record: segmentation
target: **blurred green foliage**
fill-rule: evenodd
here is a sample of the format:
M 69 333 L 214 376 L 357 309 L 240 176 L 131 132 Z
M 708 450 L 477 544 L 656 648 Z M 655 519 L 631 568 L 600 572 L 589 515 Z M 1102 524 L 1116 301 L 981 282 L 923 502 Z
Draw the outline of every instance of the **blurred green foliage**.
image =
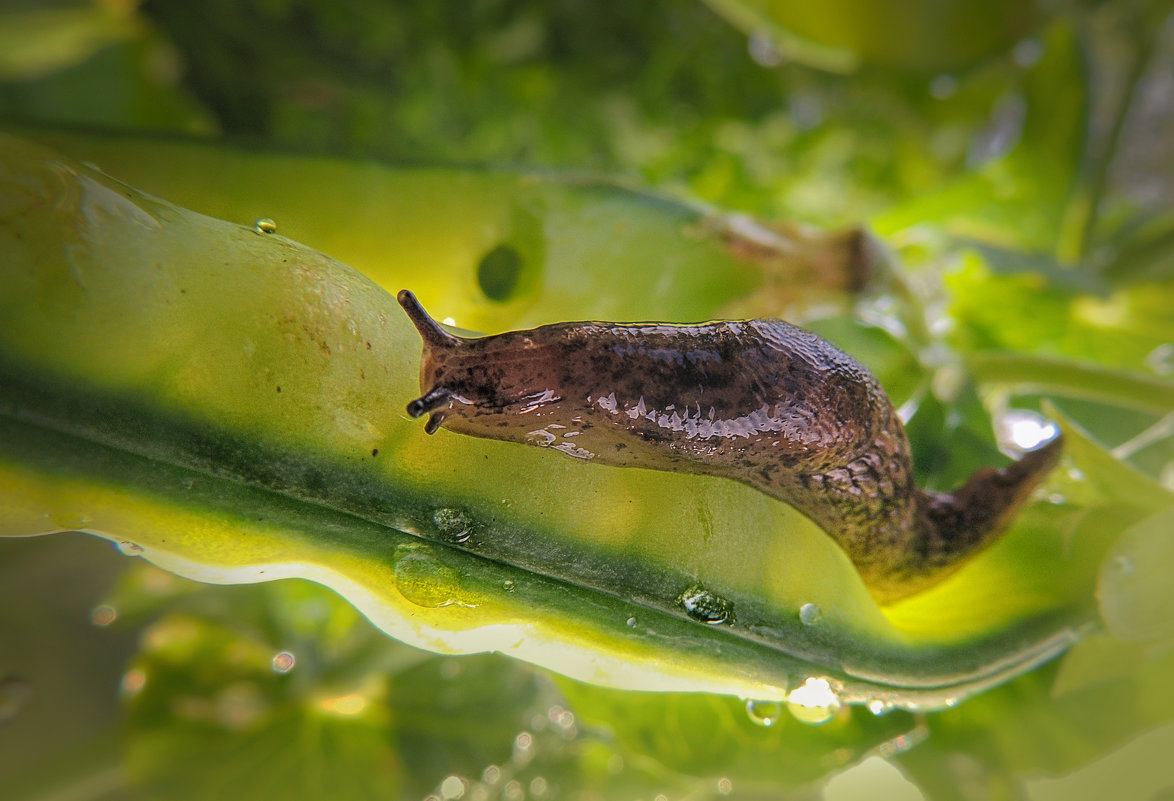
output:
M 232 137 L 266 150 L 294 149 L 415 162 L 506 163 L 597 171 L 757 215 L 835 226 L 867 220 L 901 256 L 917 303 L 906 323 L 929 366 L 961 362 L 983 387 L 941 397 L 929 388 L 911 430 L 917 442 L 989 448 L 983 408 L 1032 407 L 1064 415 L 1089 430 L 1088 452 L 1105 463 L 1096 484 L 1131 514 L 1091 516 L 1075 525 L 1123 532 L 1099 582 L 1107 627 L 1061 660 L 957 708 L 922 717 L 854 708 L 820 729 L 785 718 L 769 730 L 755 725 L 736 700 L 631 696 L 580 686 L 496 657 L 444 658 L 420 654 L 387 640 L 326 590 L 292 583 L 204 589 L 143 566 L 130 570 L 86 552 L 75 558 L 118 587 L 103 601 L 119 612 L 110 639 L 69 646 L 39 632 L 8 633 L 19 649 L 44 650 L 0 665 L 0 765 L 18 798 L 44 797 L 65 787 L 77 798 L 392 798 L 774 798 L 781 788 L 818 798 L 818 781 L 873 752 L 894 759 L 927 797 L 1021 799 L 1041 775 L 1071 774 L 1075 790 L 1096 788 L 1097 759 L 1159 723 L 1167 752 L 1171 743 L 1169 598 L 1159 566 L 1169 559 L 1169 513 L 1147 503 L 1173 480 L 1174 444 L 1163 388 L 1174 371 L 1174 34 L 1170 2 L 1057 3 L 973 46 L 894 59 L 882 16 L 795 26 L 774 41 L 739 12 L 764 3 L 717 3 L 749 36 L 700 3 L 652 2 L 601 7 L 587 0 L 396 3 L 377 0 L 152 0 L 148 3 L 79 1 L 0 5 L 0 114 L 9 121 Z M 121 718 L 102 703 L 55 708 L 39 700 L 69 688 L 71 698 L 113 698 L 112 669 L 97 670 L 90 692 L 78 690 L 85 675 L 43 666 L 89 660 L 109 647 L 126 658 Z M 10 609 L 58 597 L 78 564 L 56 547 L 57 577 L 37 589 L 11 579 L 27 564 L 5 545 L 0 594 Z M 44 630 L 84 622 L 96 591 L 35 619 Z M 1128 778 L 1138 798 L 1170 790 L 1164 764 Z M 826 51 L 787 45 L 790 36 L 835 48 L 852 72 L 824 73 Z M 804 748 L 844 742 L 833 762 L 804 762 Z M 1105 391 L 1044 401 L 1048 389 L 1067 382 Z M 68 725 L 91 739 L 54 744 L 45 733 Z M 1134 561 L 1145 566 L 1135 581 L 1110 572 Z M 273 667 L 284 651 L 297 656 L 287 673 Z M 14 665 L 46 672 L 18 677 Z

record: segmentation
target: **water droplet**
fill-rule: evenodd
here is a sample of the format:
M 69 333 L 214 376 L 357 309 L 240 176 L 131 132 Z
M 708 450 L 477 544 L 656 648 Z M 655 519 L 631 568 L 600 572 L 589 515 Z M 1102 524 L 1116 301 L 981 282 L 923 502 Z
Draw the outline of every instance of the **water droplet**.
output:
M 482 781 L 486 784 L 493 785 L 500 781 L 502 774 L 501 768 L 497 765 L 491 764 L 484 769 L 482 773 Z
M 531 780 L 530 785 L 530 793 L 536 797 L 541 797 L 545 795 L 549 787 L 547 780 L 543 777 L 539 776 Z
M 1034 449 L 1058 435 L 1058 427 L 1041 414 L 1031 410 L 1011 409 L 1000 415 L 996 422 L 996 432 L 1001 448 L 1014 453 L 1023 453 Z
M 733 785 L 731 780 L 726 777 L 718 778 L 717 785 L 717 791 L 720 796 L 729 796 L 733 791 Z
M 276 232 L 277 226 L 274 220 L 270 218 L 264 217 L 256 220 L 254 226 L 255 231 L 262 234 L 271 234 Z
M 424 546 L 412 544 L 398 546 L 395 553 L 394 571 L 397 589 L 406 600 L 421 607 L 430 608 L 444 607 L 457 602 L 456 589 L 460 582 L 456 572 L 444 565 Z
M 515 738 L 514 745 L 514 757 L 516 760 L 525 755 L 526 760 L 531 756 L 534 743 L 533 735 L 529 732 L 523 731 L 518 734 Z
M 879 717 L 887 714 L 893 710 L 893 704 L 887 701 L 879 699 L 874 699 L 868 702 L 867 707 L 872 714 Z
M 631 629 L 635 629 L 638 625 L 638 621 L 636 617 L 632 616 L 626 620 L 626 626 Z
M 784 706 L 783 702 L 775 701 L 746 700 L 746 710 L 751 721 L 757 725 L 768 728 L 776 724 L 783 713 Z
M 730 624 L 734 623 L 734 607 L 733 603 L 714 594 L 699 585 L 693 585 L 680 595 L 677 600 L 677 604 L 682 607 L 688 616 L 695 620 L 711 625 Z
M 118 615 L 117 610 L 112 606 L 108 604 L 101 604 L 91 609 L 91 622 L 95 625 L 101 627 L 105 627 L 110 625 L 117 619 Z
M 132 542 L 126 541 L 119 541 L 116 544 L 120 552 L 128 556 L 138 556 L 142 554 L 143 550 L 142 546 Z
M 787 698 L 787 707 L 793 717 L 804 723 L 817 724 L 825 723 L 836 716 L 842 707 L 841 701 L 828 680 L 824 678 L 809 677 L 804 684 L 791 692 Z
M 555 726 L 564 731 L 571 730 L 575 724 L 575 717 L 573 712 L 558 705 L 553 705 L 548 710 L 547 715 L 549 719 Z
M 281 651 L 274 655 L 272 659 L 272 668 L 274 672 L 282 674 L 287 673 L 294 668 L 296 661 L 295 655 L 289 651 Z
M 439 789 L 441 798 L 447 801 L 462 798 L 467 790 L 467 783 L 462 777 L 455 775 L 450 775 L 442 781 Z
M 511 593 L 515 591 L 515 583 L 513 580 L 507 579 L 503 583 L 503 587 L 505 591 Z
M 464 544 L 472 537 L 474 523 L 471 517 L 464 511 L 452 508 L 441 508 L 434 511 L 433 519 L 441 539 L 454 544 Z
M 799 612 L 800 621 L 803 625 L 810 626 L 816 625 L 822 619 L 822 610 L 817 604 L 811 603 L 806 603 L 801 606 Z

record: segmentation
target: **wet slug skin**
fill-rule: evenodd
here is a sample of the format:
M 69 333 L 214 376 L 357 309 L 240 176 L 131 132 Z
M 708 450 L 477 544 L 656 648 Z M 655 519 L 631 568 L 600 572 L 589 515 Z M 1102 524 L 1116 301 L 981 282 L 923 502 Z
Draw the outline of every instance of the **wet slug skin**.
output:
M 429 416 L 424 429 L 431 434 L 443 426 L 457 433 L 555 448 L 575 458 L 606 464 L 722 476 L 747 484 L 800 510 L 827 531 L 848 554 L 876 600 L 886 604 L 924 589 L 952 573 L 968 558 L 994 542 L 1059 457 L 1062 445 L 1059 437 L 1006 468 L 983 468 L 953 493 L 926 492 L 915 486 L 909 442 L 891 402 L 869 370 L 816 334 L 778 320 L 728 321 L 701 325 L 564 323 L 473 339 L 457 337 L 441 328 L 406 289 L 397 298 L 422 336 L 421 396 L 406 406 L 411 417 Z

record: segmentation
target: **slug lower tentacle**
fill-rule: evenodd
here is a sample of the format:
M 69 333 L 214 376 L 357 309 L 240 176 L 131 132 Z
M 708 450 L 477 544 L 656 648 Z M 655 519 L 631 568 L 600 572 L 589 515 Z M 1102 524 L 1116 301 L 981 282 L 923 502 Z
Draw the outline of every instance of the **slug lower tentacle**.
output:
M 954 493 L 925 492 L 915 486 L 909 442 L 891 402 L 870 371 L 817 335 L 779 320 L 710 323 L 702 325 L 567 323 L 473 339 L 457 337 L 440 328 L 406 289 L 397 298 L 424 339 L 420 397 L 406 407 L 412 418 L 430 414 L 425 431 L 433 434 L 441 425 L 467 435 L 534 444 L 604 464 L 701 473 L 735 479 L 797 508 L 826 530 L 847 553 L 877 601 L 889 603 L 938 582 L 996 539 L 1059 457 L 1062 444 L 1058 438 L 1006 468 L 983 468 Z

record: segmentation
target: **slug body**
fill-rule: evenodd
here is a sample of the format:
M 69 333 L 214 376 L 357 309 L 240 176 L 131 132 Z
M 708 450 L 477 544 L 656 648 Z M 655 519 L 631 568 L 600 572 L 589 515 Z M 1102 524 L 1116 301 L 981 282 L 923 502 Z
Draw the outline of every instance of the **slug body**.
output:
M 781 321 L 718 322 L 702 325 L 567 323 L 473 339 L 454 337 L 429 317 L 410 292 L 401 291 L 398 299 L 424 338 L 420 397 L 406 407 L 412 417 L 430 414 L 425 430 L 433 434 L 441 425 L 461 434 L 551 447 L 575 457 L 605 464 L 708 474 L 737 480 L 797 508 L 828 532 L 847 553 L 877 601 L 888 603 L 934 584 L 995 539 L 1059 456 L 1059 438 L 1007 468 L 979 470 L 955 493 L 926 492 L 915 487 L 909 442 L 891 402 L 870 371 L 817 335 Z

